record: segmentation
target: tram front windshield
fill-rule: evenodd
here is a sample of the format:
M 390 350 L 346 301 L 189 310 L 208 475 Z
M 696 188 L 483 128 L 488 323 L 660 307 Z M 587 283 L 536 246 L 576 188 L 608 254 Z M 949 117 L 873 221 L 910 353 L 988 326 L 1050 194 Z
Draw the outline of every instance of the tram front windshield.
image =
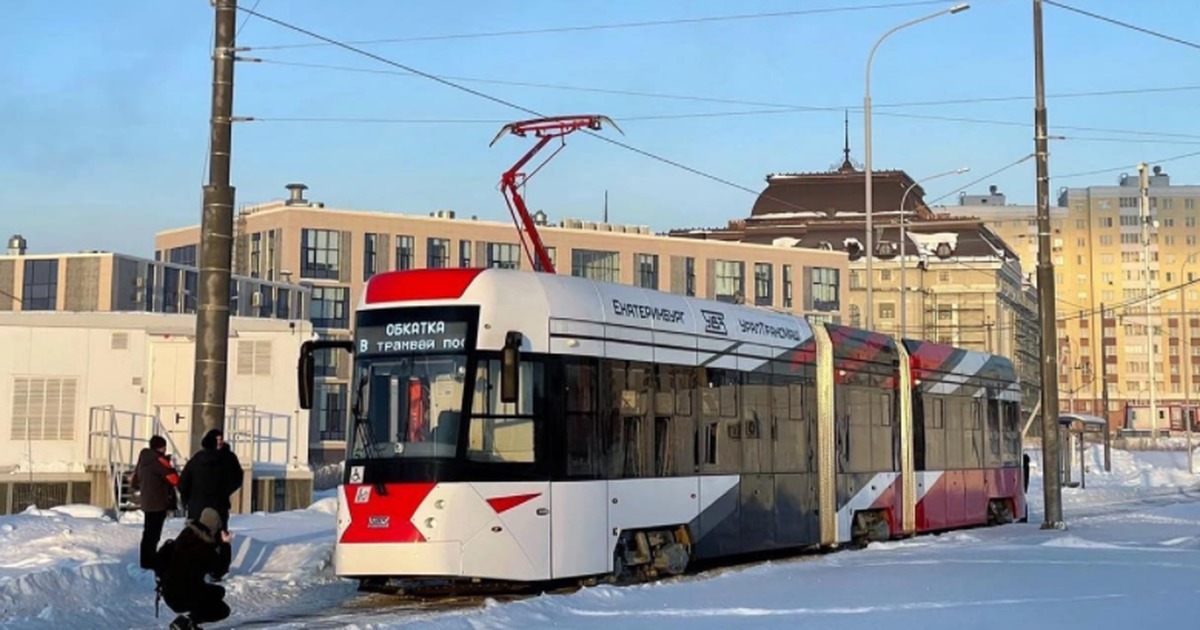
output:
M 356 371 L 356 384 L 362 387 L 354 393 L 367 420 L 366 426 L 357 428 L 352 439 L 351 458 L 378 457 L 455 458 L 462 415 L 467 358 L 464 354 L 384 356 L 361 362 Z

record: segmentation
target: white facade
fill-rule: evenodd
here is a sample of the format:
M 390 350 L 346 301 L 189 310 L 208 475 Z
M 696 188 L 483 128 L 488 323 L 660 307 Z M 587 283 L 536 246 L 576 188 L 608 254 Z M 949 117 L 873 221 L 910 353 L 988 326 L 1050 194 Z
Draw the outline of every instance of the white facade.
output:
M 194 364 L 194 315 L 123 313 L 47 313 L 0 313 L 0 473 L 43 474 L 83 473 L 111 462 L 130 464 L 157 426 L 172 443 L 170 448 L 182 465 L 188 456 Z M 231 319 L 226 433 L 243 463 L 258 475 L 308 476 L 308 413 L 297 408 L 296 365 L 301 343 L 313 336 L 309 322 L 242 318 Z

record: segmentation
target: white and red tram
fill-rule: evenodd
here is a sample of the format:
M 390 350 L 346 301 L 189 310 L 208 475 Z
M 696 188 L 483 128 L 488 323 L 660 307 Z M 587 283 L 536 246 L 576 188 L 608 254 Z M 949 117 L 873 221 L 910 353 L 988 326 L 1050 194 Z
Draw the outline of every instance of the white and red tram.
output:
M 1025 513 L 1019 431 L 1019 390 L 1013 365 L 1003 357 L 887 336 L 760 309 L 560 275 L 492 269 L 441 269 L 389 272 L 371 277 L 356 315 L 355 342 L 307 342 L 300 361 L 301 405 L 311 408 L 314 351 L 338 346 L 354 352 L 352 395 L 355 412 L 339 500 L 335 560 L 336 574 L 370 583 L 421 579 L 525 582 L 677 574 L 693 562 L 779 549 L 819 547 L 1014 520 Z

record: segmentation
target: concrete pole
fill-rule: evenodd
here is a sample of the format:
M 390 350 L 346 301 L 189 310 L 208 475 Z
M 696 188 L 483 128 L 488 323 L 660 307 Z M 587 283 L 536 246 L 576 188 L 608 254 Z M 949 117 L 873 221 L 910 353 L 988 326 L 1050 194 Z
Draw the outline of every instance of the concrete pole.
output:
M 1049 212 L 1049 190 L 1047 116 L 1045 100 L 1042 15 L 1043 5 L 1042 0 L 1033 0 L 1035 87 L 1035 135 L 1037 222 L 1039 248 L 1037 270 L 1041 332 L 1042 434 L 1044 505 L 1043 529 L 1060 529 L 1064 527 L 1061 498 L 1061 483 L 1058 475 L 1060 448 L 1058 419 L 1059 411 L 1057 384 L 1057 340 L 1055 298 L 1055 278 L 1051 255 L 1051 228 Z
M 199 255 L 199 271 L 195 366 L 191 431 L 191 453 L 199 452 L 201 437 L 210 429 L 223 429 L 226 399 L 230 289 L 232 257 L 234 189 L 230 185 L 236 15 L 236 0 L 212 0 L 215 7 L 215 44 L 213 54 L 213 68 L 209 183 L 203 188 L 204 198 Z
M 1148 189 L 1149 185 L 1149 175 L 1146 163 L 1140 163 L 1138 167 L 1139 173 L 1140 207 L 1142 230 L 1143 268 L 1146 291 L 1146 322 L 1148 343 L 1149 369 L 1149 402 L 1152 440 L 1156 442 L 1160 435 L 1156 400 L 1157 396 L 1156 377 L 1156 357 L 1154 349 L 1157 338 L 1151 312 L 1154 296 L 1152 289 L 1150 238 L 1151 219 L 1150 214 Z

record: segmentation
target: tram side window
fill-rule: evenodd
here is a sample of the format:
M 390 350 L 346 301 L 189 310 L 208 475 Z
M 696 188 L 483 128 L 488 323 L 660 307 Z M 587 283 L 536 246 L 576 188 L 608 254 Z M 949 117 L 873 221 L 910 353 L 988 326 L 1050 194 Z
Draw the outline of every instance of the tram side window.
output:
M 653 447 L 653 476 L 663 477 L 694 472 L 695 456 L 693 442 L 690 438 L 694 433 L 694 420 L 692 416 L 692 398 L 695 388 L 695 369 L 665 365 L 659 365 L 655 367 L 656 374 L 654 395 L 655 401 Z
M 946 406 L 944 397 L 926 394 L 923 401 L 926 425 L 924 429 L 925 441 L 925 470 L 943 470 L 949 467 L 946 449 L 946 433 L 945 424 Z
M 986 438 L 988 446 L 988 456 L 987 467 L 997 467 L 1002 461 L 1002 450 L 1005 437 L 1001 432 L 1001 401 L 990 398 L 987 402 L 987 425 Z
M 983 398 L 971 398 L 969 402 L 969 423 L 964 433 L 964 467 L 972 469 L 981 468 L 983 464 L 983 432 L 984 424 L 983 419 L 985 406 Z
M 606 421 L 600 431 L 607 449 L 608 478 L 633 478 L 647 475 L 650 464 L 650 453 L 653 382 L 651 366 L 645 363 L 608 360 L 610 397 L 608 413 L 601 416 Z
M 564 366 L 565 392 L 565 414 L 567 475 L 574 477 L 594 477 L 601 473 L 600 463 L 603 452 L 600 447 L 597 418 L 599 397 L 598 367 L 595 359 L 568 359 Z
M 1020 464 L 1022 447 L 1021 442 L 1021 420 L 1019 403 L 1006 400 L 1003 404 L 1004 451 L 1004 464 L 1010 466 Z
M 545 397 L 542 363 L 522 362 L 521 366 L 519 399 L 517 403 L 501 403 L 500 398 L 500 360 L 480 360 L 477 370 L 468 441 L 467 458 L 476 461 L 498 463 L 531 463 L 535 461 L 535 447 L 536 437 L 534 412 L 537 401 Z

